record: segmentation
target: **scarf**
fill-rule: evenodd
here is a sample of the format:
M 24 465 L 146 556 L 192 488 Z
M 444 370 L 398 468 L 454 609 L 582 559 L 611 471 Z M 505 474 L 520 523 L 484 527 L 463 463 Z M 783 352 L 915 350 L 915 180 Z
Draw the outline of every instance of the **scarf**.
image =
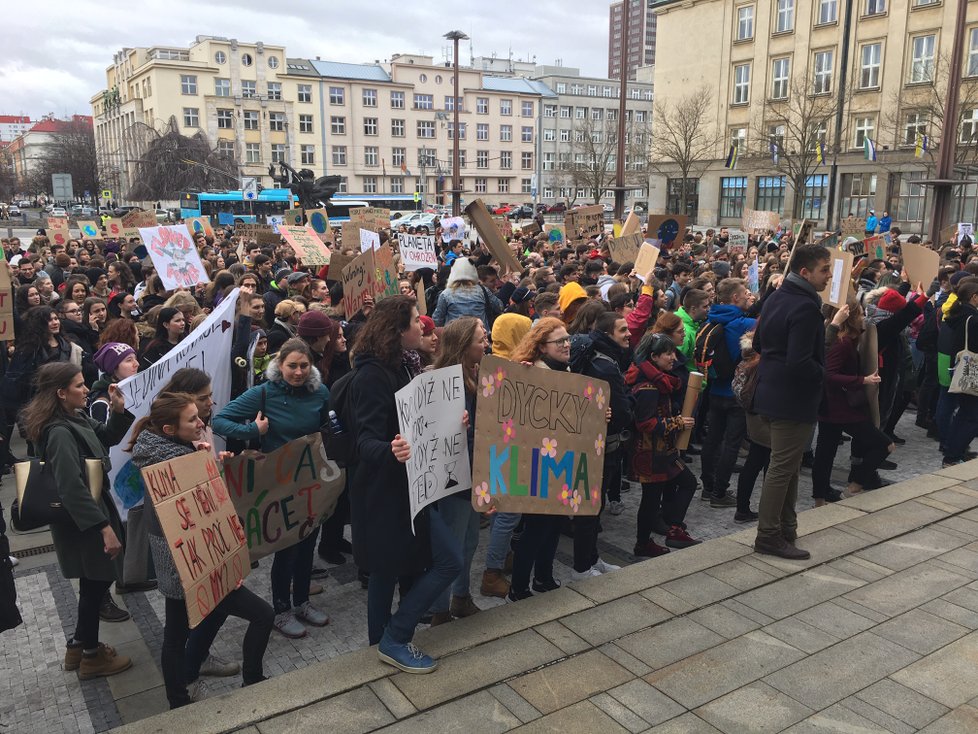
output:
M 422 368 L 420 356 L 416 350 L 403 350 L 402 355 L 402 365 L 412 379 L 422 373 Z
M 821 304 L 821 299 L 818 293 L 808 281 L 796 273 L 790 271 L 786 279 L 786 280 L 794 284 L 813 297 Z
M 633 366 L 630 370 L 634 369 L 638 371 L 643 378 L 655 386 L 658 391 L 663 394 L 671 394 L 679 390 L 681 385 L 681 380 L 677 377 L 663 372 L 648 360 Z

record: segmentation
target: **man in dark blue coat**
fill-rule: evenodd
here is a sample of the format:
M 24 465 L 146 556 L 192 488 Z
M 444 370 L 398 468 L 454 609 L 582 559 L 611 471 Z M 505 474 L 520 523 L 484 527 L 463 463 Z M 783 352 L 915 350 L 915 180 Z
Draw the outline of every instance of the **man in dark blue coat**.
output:
M 794 546 L 797 535 L 797 518 L 795 508 L 799 472 L 803 454 L 810 443 L 823 394 L 824 372 L 824 325 L 819 294 L 826 288 L 830 277 L 830 252 L 821 245 L 803 245 L 795 248 L 791 261 L 790 271 L 778 290 L 767 299 L 755 331 L 754 348 L 760 355 L 758 378 L 752 408 L 770 428 L 771 452 L 770 465 L 763 484 L 759 507 L 758 533 L 754 545 L 755 552 L 800 560 L 810 558 L 810 553 Z

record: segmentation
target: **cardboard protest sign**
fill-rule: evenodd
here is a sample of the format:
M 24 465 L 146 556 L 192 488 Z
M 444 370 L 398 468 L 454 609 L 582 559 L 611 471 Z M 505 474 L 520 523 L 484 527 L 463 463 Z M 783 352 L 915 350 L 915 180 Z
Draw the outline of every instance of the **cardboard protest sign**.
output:
M 861 240 L 865 236 L 866 228 L 866 219 L 857 217 L 854 215 L 849 215 L 841 221 L 840 226 L 841 232 L 843 239 L 850 236 L 855 237 Z
M 749 240 L 748 234 L 744 232 L 729 232 L 726 248 L 727 253 L 732 256 L 746 253 Z
M 190 628 L 195 628 L 225 596 L 236 588 L 251 569 L 243 530 L 214 456 L 210 451 L 195 451 L 189 454 L 143 468 L 141 473 L 147 494 L 152 502 L 177 569 L 184 592 Z
M 411 445 L 411 456 L 406 465 L 412 521 L 423 508 L 440 499 L 456 493 L 470 490 L 472 486 L 466 431 L 463 425 L 463 414 L 465 410 L 465 392 L 461 364 L 423 373 L 394 394 L 401 436 Z
M 423 280 L 418 280 L 415 284 L 414 288 L 415 290 L 417 301 L 417 307 L 420 315 L 428 315 L 427 305 L 424 284 Z
M 547 229 L 548 241 L 552 244 L 562 244 L 564 240 L 564 231 L 562 225 L 547 225 Z
M 808 243 L 814 224 L 815 223 L 803 218 L 802 222 L 794 223 L 792 226 L 793 239 L 796 244 L 804 244 Z
M 780 216 L 776 212 L 761 210 L 754 210 L 745 208 L 743 212 L 742 219 L 743 229 L 749 233 L 760 231 L 765 232 L 778 230 L 780 223 Z
M 342 273 L 343 269 L 355 260 L 358 255 L 346 255 L 338 251 L 331 252 L 330 261 L 327 273 L 327 279 L 334 281 L 341 281 Z
M 80 231 L 80 237 L 84 239 L 95 239 L 99 240 L 103 239 L 101 228 L 95 221 L 85 220 L 79 220 L 77 224 Z
M 333 242 L 333 234 L 326 209 L 314 209 L 306 212 L 307 223 L 320 238 L 324 242 Z
M 643 241 L 643 237 L 640 231 L 629 235 L 610 239 L 608 243 L 609 250 L 613 261 L 617 263 L 622 264 L 635 261 Z
M 495 225 L 492 218 L 481 199 L 477 199 L 466 207 L 466 211 L 477 230 L 480 237 L 501 267 L 503 272 L 513 272 L 517 273 L 521 271 L 520 265 Z
M 274 232 L 278 233 L 278 228 L 282 225 L 286 223 L 284 216 L 280 215 L 267 215 L 266 218 L 266 223 L 271 226 Z
M 521 236 L 533 236 L 540 233 L 542 231 L 540 225 L 535 221 L 531 221 L 522 225 L 520 232 Z
M 939 233 L 939 244 L 950 243 L 956 243 L 957 235 L 957 224 L 952 224 L 941 229 Z
M 7 263 L 3 257 L 2 251 L 0 251 L 0 341 L 9 341 L 14 339 L 14 321 L 13 302 L 12 281 Z
M 210 282 L 195 246 L 185 226 L 179 225 L 139 228 L 140 235 L 146 246 L 155 268 L 167 291 L 182 287 L 191 287 L 199 283 Z
M 422 268 L 438 269 L 438 263 L 435 244 L 435 239 L 433 235 L 420 235 L 400 234 L 398 238 L 401 258 L 405 271 L 415 271 Z
M 687 217 L 683 215 L 654 215 L 649 217 L 646 232 L 648 237 L 659 240 L 665 249 L 671 249 L 674 245 L 681 244 L 687 225 Z
M 224 462 L 224 477 L 242 527 L 252 562 L 298 543 L 331 516 L 345 484 L 345 471 L 326 456 L 321 435 L 316 433 L 296 439 L 269 453 L 247 450 Z
M 125 234 L 125 229 L 122 223 L 122 220 L 117 218 L 107 218 L 104 223 L 105 236 L 110 239 L 117 239 L 124 238 Z
M 302 226 L 304 219 L 304 211 L 302 208 L 288 209 L 284 212 L 283 219 L 281 223 L 288 226 Z
M 442 229 L 442 242 L 447 243 L 453 240 L 465 240 L 465 221 L 463 217 L 447 217 L 440 219 L 440 225 Z
M 639 218 L 632 209 L 627 216 L 623 225 L 619 236 L 624 237 L 633 234 L 641 232 L 641 223 Z
M 350 221 L 359 223 L 361 228 L 370 230 L 378 233 L 382 230 L 389 229 L 391 220 L 389 209 L 376 207 L 361 207 L 350 209 Z
M 973 223 L 962 222 L 957 224 L 955 243 L 960 242 L 961 238 L 966 236 L 974 242 L 974 234 Z
M 838 248 L 840 240 L 838 233 L 829 233 L 816 243 L 830 249 Z
M 301 259 L 303 264 L 319 266 L 329 264 L 330 260 L 330 252 L 312 228 L 308 226 L 293 226 L 281 225 L 279 233 L 292 248 L 296 256 Z
M 157 225 L 157 220 L 154 212 L 138 210 L 133 210 L 122 216 L 122 222 L 125 227 L 142 228 L 152 227 Z
M 493 356 L 486 356 L 481 363 L 473 467 L 473 507 L 481 513 L 493 507 L 502 512 L 571 515 L 595 515 L 600 511 L 602 475 L 607 434 L 606 411 L 610 398 L 610 387 L 606 382 L 575 374 L 525 366 Z
M 750 291 L 755 295 L 759 293 L 759 262 L 756 255 L 754 259 L 748 266 L 747 279 L 747 284 Z
M 886 255 L 884 237 L 879 235 L 863 239 L 864 251 L 871 260 L 881 260 L 885 259 Z
M 940 260 L 939 254 L 935 251 L 918 244 L 907 243 L 902 245 L 903 264 L 908 276 L 911 288 L 915 288 L 918 282 L 922 284 L 925 290 L 929 287 L 934 278 L 938 275 Z
M 341 224 L 341 245 L 345 248 L 349 248 L 355 250 L 359 250 L 360 238 L 360 232 L 361 228 L 359 223 L 348 221 Z
M 68 242 L 72 239 L 67 219 L 57 218 L 48 218 L 47 222 L 46 233 L 52 245 L 60 245 L 67 246 Z
M 46 229 L 69 229 L 69 220 L 64 217 L 46 217 Z
M 575 239 L 586 239 L 604 233 L 604 209 L 602 205 L 597 204 L 589 206 L 577 207 L 565 213 L 564 226 L 567 233 Z
M 381 244 L 379 234 L 373 231 L 361 228 L 359 228 L 359 239 L 361 252 L 369 249 L 379 249 Z
M 185 225 L 192 237 L 202 232 L 206 236 L 214 237 L 214 232 L 210 220 L 206 217 L 192 217 L 184 220 Z
M 644 283 L 646 277 L 654 268 L 661 251 L 659 248 L 647 242 L 643 242 L 640 247 L 639 251 L 634 263 L 634 269 L 638 278 Z
M 830 269 L 831 277 L 825 289 L 820 295 L 823 302 L 830 304 L 839 309 L 847 303 L 852 286 L 851 275 L 855 256 L 850 252 L 832 249 Z
M 387 243 L 375 251 L 376 292 L 374 296 L 376 302 L 400 294 L 397 269 L 394 260 L 393 250 Z
M 344 311 L 347 320 L 351 319 L 356 313 L 362 309 L 364 296 L 373 296 L 376 288 L 376 270 L 375 253 L 374 249 L 368 249 L 355 259 L 342 270 L 342 278 Z
M 244 240 L 254 240 L 258 245 L 269 244 L 276 245 L 280 243 L 280 237 L 269 224 L 247 223 L 235 224 L 234 230 L 236 235 L 240 236 Z
M 513 235 L 513 231 L 512 222 L 505 216 L 494 216 L 492 219 L 496 224 L 500 232 L 504 237 L 508 238 Z

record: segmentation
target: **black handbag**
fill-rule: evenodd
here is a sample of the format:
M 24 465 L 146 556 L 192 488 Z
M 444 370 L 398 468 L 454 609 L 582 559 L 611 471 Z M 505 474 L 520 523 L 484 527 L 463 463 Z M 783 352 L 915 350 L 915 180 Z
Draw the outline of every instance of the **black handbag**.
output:
M 843 389 L 847 402 L 850 407 L 855 409 L 868 407 L 869 402 L 868 397 L 866 394 L 865 388 L 861 385 L 860 387 L 854 389 L 844 388 Z
M 29 473 L 24 486 L 22 496 L 15 499 L 11 507 L 11 524 L 18 531 L 29 531 L 52 524 L 71 522 L 71 517 L 63 505 L 55 477 L 49 463 L 45 463 L 38 459 L 32 459 L 29 463 Z

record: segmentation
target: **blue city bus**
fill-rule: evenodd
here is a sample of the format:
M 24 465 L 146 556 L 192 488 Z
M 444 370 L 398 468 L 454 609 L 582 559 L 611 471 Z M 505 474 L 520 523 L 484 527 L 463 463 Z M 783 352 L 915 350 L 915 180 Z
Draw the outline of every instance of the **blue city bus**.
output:
M 180 202 L 181 218 L 206 216 L 219 225 L 233 225 L 237 223 L 248 223 L 265 222 L 268 216 L 283 216 L 287 210 L 296 208 L 294 195 L 289 189 L 275 188 L 265 188 L 252 200 L 246 200 L 241 190 L 181 193 Z
M 390 209 L 392 216 L 408 212 L 421 211 L 421 205 L 419 201 L 415 201 L 414 194 L 335 194 L 330 201 L 330 206 L 337 209 L 335 217 L 344 217 L 340 221 L 347 221 L 349 217 L 348 208 L 353 207 L 365 206 Z M 332 222 L 334 219 L 334 213 L 330 210 L 329 215 Z M 343 207 L 347 208 L 345 215 L 341 214 Z

